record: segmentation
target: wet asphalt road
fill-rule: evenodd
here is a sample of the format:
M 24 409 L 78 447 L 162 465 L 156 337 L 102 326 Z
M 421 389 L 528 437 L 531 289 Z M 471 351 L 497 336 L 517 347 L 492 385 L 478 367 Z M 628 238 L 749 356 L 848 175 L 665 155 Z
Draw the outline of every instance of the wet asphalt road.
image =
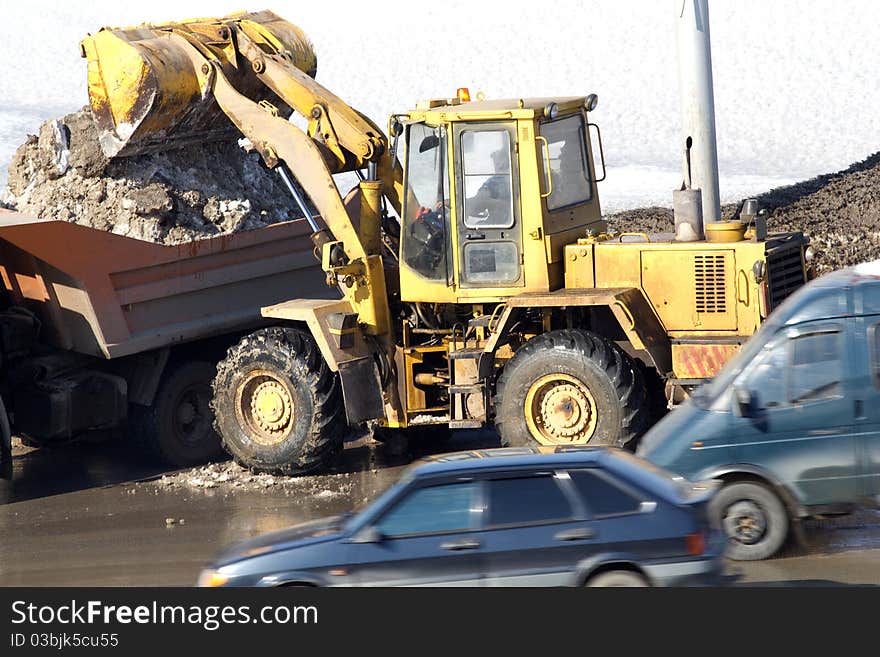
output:
M 416 454 L 392 457 L 381 446 L 362 440 L 349 445 L 342 460 L 332 474 L 302 480 L 302 487 L 236 488 L 221 486 L 210 490 L 165 489 L 155 481 L 165 470 L 116 442 L 71 445 L 52 450 L 37 450 L 15 456 L 16 483 L 11 502 L 0 507 L 0 585 L 192 586 L 201 567 L 221 548 L 229 543 L 309 519 L 341 512 L 364 503 L 395 480 Z M 778 558 L 760 562 L 727 564 L 726 573 L 733 585 L 795 586 L 880 585 L 880 513 L 865 510 L 855 515 L 809 522 L 805 532 L 808 545 L 790 544 Z M 497 437 L 487 432 L 463 432 L 447 449 L 464 449 L 497 445 Z

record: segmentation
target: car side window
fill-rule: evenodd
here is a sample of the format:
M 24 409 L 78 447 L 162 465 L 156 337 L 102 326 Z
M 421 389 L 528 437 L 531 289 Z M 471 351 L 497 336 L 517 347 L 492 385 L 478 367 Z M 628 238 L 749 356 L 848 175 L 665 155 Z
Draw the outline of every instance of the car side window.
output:
M 488 526 L 522 525 L 565 520 L 573 517 L 573 511 L 568 499 L 553 475 L 497 479 L 488 481 Z
M 462 482 L 414 489 L 381 517 L 376 527 L 383 535 L 390 537 L 420 534 L 462 531 L 472 528 L 474 514 L 472 510 L 476 507 L 479 487 L 478 482 Z
M 574 470 L 569 472 L 572 481 L 585 506 L 595 517 L 634 513 L 639 511 L 642 500 L 613 481 L 607 475 L 591 470 Z
M 791 340 L 792 349 L 791 364 L 789 371 L 789 400 L 794 403 L 824 399 L 840 396 L 842 376 L 841 341 L 842 335 L 839 331 L 806 334 Z

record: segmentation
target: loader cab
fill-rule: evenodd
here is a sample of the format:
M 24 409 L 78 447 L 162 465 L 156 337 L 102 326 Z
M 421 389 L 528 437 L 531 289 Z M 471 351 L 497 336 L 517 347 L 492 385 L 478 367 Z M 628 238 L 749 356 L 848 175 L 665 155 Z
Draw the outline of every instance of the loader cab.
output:
M 428 101 L 410 114 L 405 137 L 404 196 L 400 251 L 402 300 L 457 303 L 490 303 L 526 292 L 546 292 L 563 287 L 563 246 L 583 236 L 588 228 L 604 230 L 598 198 L 586 107 L 589 99 L 579 98 L 488 101 L 459 104 L 454 101 Z

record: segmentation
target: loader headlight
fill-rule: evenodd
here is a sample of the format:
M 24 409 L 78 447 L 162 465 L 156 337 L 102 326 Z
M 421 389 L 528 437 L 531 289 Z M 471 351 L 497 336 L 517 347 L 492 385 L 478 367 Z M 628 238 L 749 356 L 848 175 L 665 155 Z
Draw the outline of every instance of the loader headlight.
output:
M 558 106 L 556 102 L 551 102 L 546 105 L 544 109 L 544 116 L 550 119 L 555 119 L 558 114 Z
M 598 101 L 598 95 L 593 93 L 588 95 L 585 100 L 584 104 L 587 111 L 592 111 L 596 108 Z
M 815 255 L 815 251 L 813 246 L 808 246 L 804 253 L 804 258 L 807 263 L 809 263 L 814 259 Z
M 752 271 L 757 284 L 763 282 L 766 276 L 766 262 L 762 260 L 757 260 L 753 265 Z

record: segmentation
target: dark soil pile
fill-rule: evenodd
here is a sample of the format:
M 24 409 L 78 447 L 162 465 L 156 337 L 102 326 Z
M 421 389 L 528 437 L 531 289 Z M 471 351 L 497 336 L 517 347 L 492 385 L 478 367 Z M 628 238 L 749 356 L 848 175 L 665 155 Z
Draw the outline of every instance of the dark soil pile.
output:
M 802 231 L 810 238 L 816 253 L 815 264 L 820 274 L 844 267 L 880 258 L 880 152 L 837 173 L 822 175 L 793 185 L 776 188 L 757 197 L 760 207 L 768 209 L 768 227 L 771 232 Z M 609 215 L 609 228 L 619 232 L 633 231 L 648 232 L 672 232 L 674 228 L 672 209 L 659 207 L 649 207 Z M 728 219 L 737 215 L 740 205 L 727 205 L 722 208 L 722 218 Z
M 135 238 L 166 244 L 176 244 L 214 235 L 252 229 L 295 217 L 289 195 L 277 178 L 262 165 L 257 153 L 247 153 L 236 143 L 210 143 L 153 154 L 108 160 L 101 151 L 90 108 L 85 107 L 77 112 L 42 125 L 38 136 L 31 135 L 16 152 L 9 167 L 8 188 L 3 199 L 6 205 L 21 212 L 41 218 L 65 220 Z

